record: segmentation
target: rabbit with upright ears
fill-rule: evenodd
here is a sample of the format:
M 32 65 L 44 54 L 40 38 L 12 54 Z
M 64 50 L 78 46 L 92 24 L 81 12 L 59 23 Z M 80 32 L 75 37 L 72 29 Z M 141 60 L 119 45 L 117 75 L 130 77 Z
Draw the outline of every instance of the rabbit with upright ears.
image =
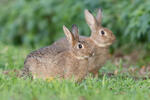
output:
M 85 13 L 85 18 L 87 23 L 91 30 L 91 34 L 90 39 L 99 47 L 107 47 L 109 46 L 114 42 L 115 38 L 114 33 L 113 35 L 112 31 L 107 28 L 105 28 L 101 25 L 102 19 L 102 14 L 101 9 L 98 9 L 97 16 L 95 17 L 86 9 L 84 13 Z
M 30 74 L 34 77 L 32 78 L 38 78 L 47 79 L 52 77 L 54 78 L 58 78 L 63 79 L 61 78 L 68 79 L 72 79 L 70 78 L 74 77 L 75 81 L 80 81 L 85 78 L 85 77 L 88 73 L 88 60 L 93 54 L 93 47 L 90 45 L 84 40 L 80 40 L 79 37 L 78 32 L 78 28 L 74 25 L 72 29 L 73 33 L 68 30 L 64 25 L 63 28 L 64 32 L 66 36 L 66 38 L 68 43 L 67 44 L 68 49 L 63 51 L 57 50 L 57 46 L 55 49 L 55 46 L 52 45 L 48 47 L 42 48 L 33 52 L 28 55 L 25 62 L 24 67 L 23 73 L 26 74 L 32 73 Z M 53 53 L 56 51 L 60 51 L 56 53 L 54 57 Z
M 90 28 L 91 32 L 91 36 L 90 37 L 80 36 L 80 39 L 83 40 L 87 41 L 90 46 L 93 47 L 94 45 L 94 56 L 90 57 L 88 60 L 89 65 L 88 66 L 88 70 L 89 72 L 95 74 L 93 75 L 98 76 L 98 72 L 99 70 L 105 63 L 110 57 L 109 50 L 109 46 L 112 45 L 115 40 L 115 37 L 111 30 L 108 30 L 110 29 L 104 27 L 101 25 L 102 19 L 102 14 L 101 9 L 98 9 L 97 16 L 95 17 L 86 9 L 84 13 L 85 14 L 85 18 L 87 23 Z M 68 43 L 66 39 L 64 38 L 61 39 L 57 41 L 53 44 L 55 47 L 59 48 L 59 51 L 64 51 L 68 49 Z M 72 33 L 74 33 L 73 30 Z M 53 53 L 54 55 L 56 54 L 54 53 Z
M 95 45 L 95 50 L 94 48 L 95 52 L 94 50 L 95 54 L 96 55 L 91 58 L 89 58 L 89 72 L 91 72 L 96 76 L 98 76 L 98 72 L 99 70 L 103 65 L 110 57 L 109 52 L 109 46 L 112 45 L 112 44 L 115 40 L 116 39 L 114 35 L 111 30 L 107 29 L 109 28 L 105 28 L 101 25 L 102 19 L 102 14 L 101 9 L 98 9 L 97 16 L 95 17 L 86 9 L 84 13 L 85 13 L 85 18 L 87 23 L 91 30 L 91 37 L 90 35 L 89 40 L 92 40 Z

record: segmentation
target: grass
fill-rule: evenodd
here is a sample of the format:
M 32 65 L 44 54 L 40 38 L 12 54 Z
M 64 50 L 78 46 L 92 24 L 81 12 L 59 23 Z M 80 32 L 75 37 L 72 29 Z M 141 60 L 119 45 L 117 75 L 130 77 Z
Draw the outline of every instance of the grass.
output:
M 110 77 L 106 75 L 99 77 L 98 79 L 90 77 L 90 76 L 85 79 L 82 83 L 77 83 L 70 81 L 65 80 L 59 81 L 60 80 L 46 81 L 38 79 L 36 80 L 27 79 L 25 80 L 21 78 L 19 78 L 12 74 L 13 75 L 7 76 L 2 74 L 3 69 L 4 70 L 13 69 L 19 69 L 23 67 L 24 60 L 26 56 L 31 50 L 32 49 L 27 49 L 27 47 L 15 47 L 11 45 L 5 45 L 1 43 L 0 44 L 0 100 L 148 100 L 150 97 L 150 79 L 143 80 L 141 79 L 136 80 L 133 78 L 129 76 L 122 74 L 118 74 L 114 76 Z M 116 70 L 116 67 L 110 63 L 107 63 L 102 69 L 99 73 L 107 71 L 108 72 L 114 70 Z

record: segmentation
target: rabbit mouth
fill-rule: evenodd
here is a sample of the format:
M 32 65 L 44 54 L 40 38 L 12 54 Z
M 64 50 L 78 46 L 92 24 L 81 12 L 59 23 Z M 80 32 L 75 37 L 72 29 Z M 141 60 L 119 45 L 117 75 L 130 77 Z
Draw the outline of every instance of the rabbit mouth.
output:
M 79 56 L 81 57 L 77 56 L 75 57 L 78 59 L 86 59 L 90 57 L 91 56 Z
M 97 41 L 93 40 L 93 41 L 97 46 L 102 47 L 106 47 L 111 45 L 113 43 L 98 43 Z

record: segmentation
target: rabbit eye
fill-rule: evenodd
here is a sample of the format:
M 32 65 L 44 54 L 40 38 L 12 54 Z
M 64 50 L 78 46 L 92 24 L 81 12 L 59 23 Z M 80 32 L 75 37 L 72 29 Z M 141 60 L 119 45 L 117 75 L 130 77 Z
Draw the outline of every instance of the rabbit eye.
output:
M 82 44 L 78 44 L 78 48 L 80 49 L 83 48 Z
M 105 35 L 105 33 L 102 29 L 101 34 L 101 35 Z

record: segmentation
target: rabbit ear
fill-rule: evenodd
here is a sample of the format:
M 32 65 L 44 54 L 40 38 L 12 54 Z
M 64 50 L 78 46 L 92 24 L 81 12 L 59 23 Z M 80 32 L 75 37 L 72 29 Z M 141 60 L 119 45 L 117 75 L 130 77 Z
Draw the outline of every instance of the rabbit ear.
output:
M 95 31 L 97 27 L 97 23 L 95 17 L 86 9 L 84 12 L 86 21 L 92 31 Z
M 76 41 L 73 35 L 69 30 L 68 27 L 67 29 L 65 25 L 63 25 L 63 30 L 66 36 L 69 43 L 73 46 L 74 45 Z
M 102 20 L 102 12 L 100 8 L 99 7 L 96 18 L 98 25 L 100 25 Z
M 73 33 L 76 40 L 79 41 L 79 38 L 78 29 L 77 25 L 73 24 L 72 27 L 72 33 Z

